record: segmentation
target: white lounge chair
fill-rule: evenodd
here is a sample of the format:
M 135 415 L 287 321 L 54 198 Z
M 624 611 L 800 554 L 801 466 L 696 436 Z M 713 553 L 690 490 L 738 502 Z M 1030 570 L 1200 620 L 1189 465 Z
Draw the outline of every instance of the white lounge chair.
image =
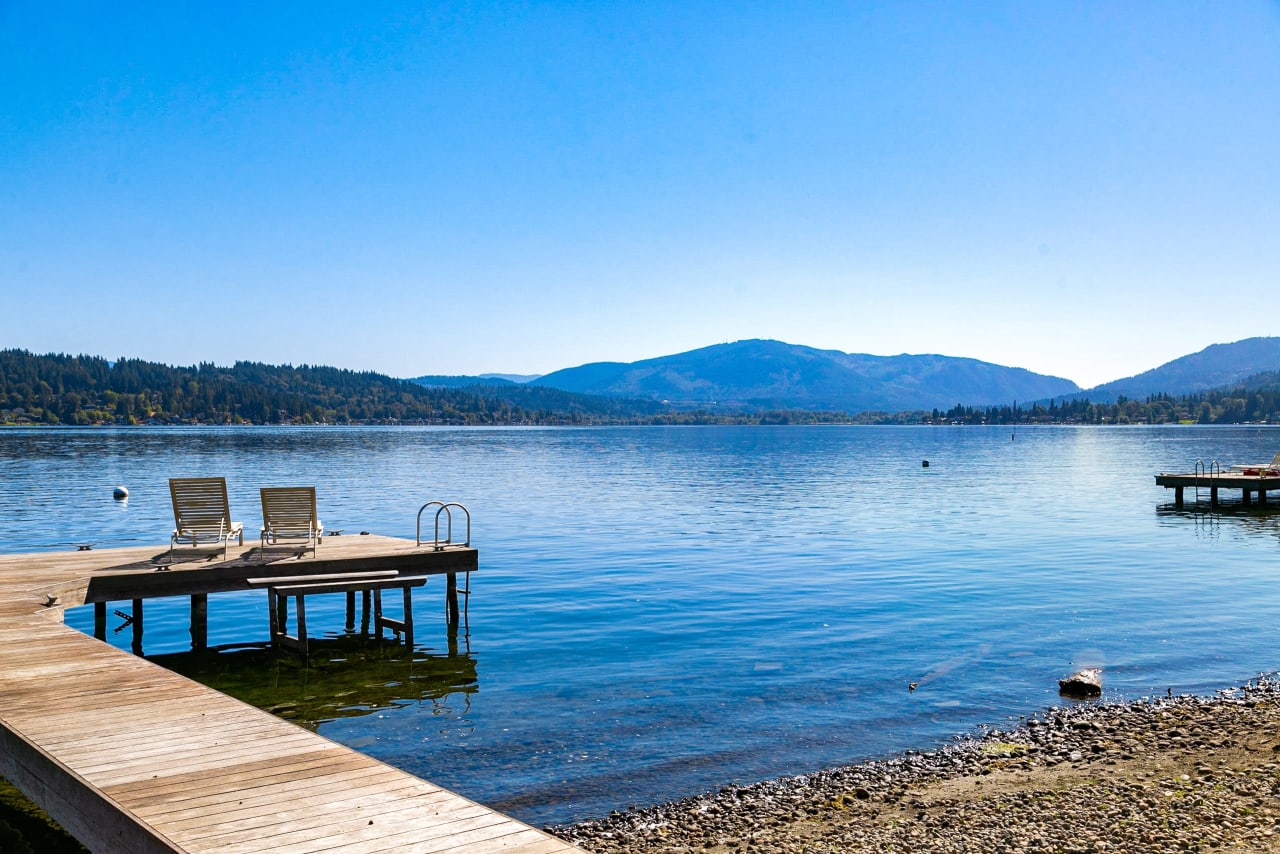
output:
M 323 524 L 317 517 L 315 487 L 269 487 L 260 489 L 263 514 L 263 526 L 261 530 L 261 543 L 263 548 L 276 544 L 283 540 L 305 541 L 314 554 L 323 538 Z
M 243 546 L 243 524 L 231 520 L 225 478 L 173 478 L 169 483 L 175 519 L 175 528 L 171 536 L 170 558 L 176 544 L 202 545 L 222 542 L 224 560 L 228 555 L 229 541 L 234 535 Z
M 1280 453 L 1277 453 L 1273 458 L 1270 463 L 1262 464 L 1238 464 L 1230 466 L 1230 472 L 1239 473 L 1252 472 L 1256 474 L 1280 471 Z

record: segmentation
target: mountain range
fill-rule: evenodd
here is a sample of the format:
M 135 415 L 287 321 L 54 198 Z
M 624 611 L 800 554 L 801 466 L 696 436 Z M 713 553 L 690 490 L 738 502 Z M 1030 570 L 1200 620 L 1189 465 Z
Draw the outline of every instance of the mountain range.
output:
M 771 340 L 745 340 L 632 363 L 597 362 L 544 375 L 536 383 L 579 393 L 664 401 L 681 408 L 710 406 L 733 410 L 797 409 L 846 411 L 893 411 L 947 407 L 960 402 L 970 405 L 986 405 L 1067 395 L 1080 390 L 1072 381 L 970 359 L 933 355 L 876 356 L 818 349 Z
M 598 362 L 560 370 L 531 380 L 522 375 L 506 374 L 481 377 L 420 377 L 416 382 L 437 387 L 495 386 L 514 381 L 578 394 L 646 401 L 681 409 L 706 409 L 729 412 L 740 411 L 793 410 L 858 412 L 944 409 L 959 403 L 969 406 L 1007 405 L 1011 403 L 1087 398 L 1095 402 L 1111 402 L 1122 396 L 1133 399 L 1159 393 L 1181 395 L 1230 386 L 1259 374 L 1280 371 L 1280 337 L 1258 337 L 1227 344 L 1216 344 L 1138 375 L 1083 390 L 1072 381 L 972 359 L 937 355 L 878 356 L 819 349 L 772 340 L 743 340 L 630 363 Z
M 1280 371 L 1280 337 L 1255 337 L 1228 344 L 1214 344 L 1198 352 L 1175 359 L 1158 367 L 1134 376 L 1105 383 L 1083 393 L 1093 401 L 1109 402 L 1123 396 L 1133 399 L 1161 393 L 1176 395 L 1188 394 L 1240 384 L 1259 374 Z
M 1257 338 L 1212 346 L 1133 377 L 1083 391 L 1068 380 L 968 359 L 932 355 L 880 357 L 811 348 L 774 341 L 741 341 L 628 364 L 597 363 L 557 372 L 530 383 L 512 381 L 524 376 L 398 378 L 329 367 L 238 362 L 228 367 L 206 363 L 179 368 L 140 360 L 0 350 L 0 424 L 539 424 L 587 424 L 1052 423 L 1095 424 L 1280 422 L 1280 338 Z

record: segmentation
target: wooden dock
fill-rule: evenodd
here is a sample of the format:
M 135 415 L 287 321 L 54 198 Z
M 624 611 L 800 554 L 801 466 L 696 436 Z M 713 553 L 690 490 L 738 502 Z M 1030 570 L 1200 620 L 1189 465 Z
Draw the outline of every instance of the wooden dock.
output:
M 1241 490 L 1242 504 L 1251 505 L 1255 496 L 1258 504 L 1267 504 L 1267 492 L 1280 490 L 1280 476 L 1268 475 L 1257 473 L 1249 474 L 1239 471 L 1228 470 L 1219 472 L 1201 472 L 1180 474 L 1172 473 L 1160 473 L 1155 476 L 1157 485 L 1175 490 L 1175 507 L 1184 508 L 1184 490 L 1188 488 L 1207 489 L 1212 507 L 1219 505 L 1219 490 Z
M 456 546 L 437 551 L 410 541 L 374 536 L 327 538 L 315 557 L 234 546 L 227 561 L 180 552 L 181 561 L 163 570 L 167 546 L 0 556 L 0 771 L 94 852 L 397 852 L 569 852 L 578 850 L 566 842 L 63 625 L 63 607 L 176 595 L 192 596 L 192 646 L 198 646 L 204 597 L 229 590 L 246 590 L 248 577 L 396 571 L 405 575 L 444 575 L 447 619 L 457 622 L 457 574 L 476 569 L 476 550 Z M 269 621 L 263 592 L 263 628 Z

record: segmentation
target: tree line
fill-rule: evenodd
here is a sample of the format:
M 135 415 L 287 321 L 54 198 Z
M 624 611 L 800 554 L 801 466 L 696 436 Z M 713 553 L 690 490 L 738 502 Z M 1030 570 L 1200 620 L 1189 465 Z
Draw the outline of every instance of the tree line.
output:
M 848 423 L 851 417 L 841 413 L 816 413 L 794 410 L 738 414 L 675 412 L 662 403 L 572 393 L 547 387 L 514 384 L 457 386 L 428 386 L 383 375 L 321 366 L 279 366 L 240 361 L 228 368 L 206 363 L 184 368 L 125 358 L 111 362 L 98 356 L 40 355 L 13 349 L 0 351 L 0 424 L 91 425 L 181 424 L 297 424 L 590 425 L 617 424 Z
M 133 359 L 107 360 L 92 356 L 36 355 L 20 350 L 0 350 L 0 422 L 79 425 L 161 423 L 262 424 L 434 423 L 449 424 L 509 424 L 530 422 L 538 415 L 506 400 L 457 389 L 430 389 L 380 374 L 306 365 L 294 367 L 240 361 L 228 368 L 206 363 L 188 367 L 174 367 Z
M 1139 400 L 1121 397 L 1113 403 L 1095 403 L 1081 397 L 1022 405 L 978 406 L 957 405 L 947 410 L 849 413 L 785 409 L 751 411 L 679 410 L 660 403 L 572 393 L 537 385 L 428 386 L 379 374 L 319 366 L 299 366 L 238 362 L 228 368 L 208 363 L 179 368 L 135 359 L 106 360 L 97 356 L 35 355 L 21 349 L 0 352 L 0 424 L 98 425 L 111 424 L 320 424 L 577 425 L 618 424 L 656 425 L 712 424 L 1134 424 L 1280 422 L 1280 373 L 1259 374 L 1233 387 L 1180 396 L 1158 394 Z
M 1015 405 L 984 407 L 969 407 L 958 404 L 949 410 L 922 414 L 921 422 L 939 424 L 1076 424 L 1099 425 L 1150 424 L 1229 424 L 1268 422 L 1280 422 L 1280 375 L 1266 374 L 1251 379 L 1246 385 L 1179 396 L 1156 394 L 1139 401 L 1121 396 L 1113 403 L 1094 403 L 1085 398 L 1048 402 L 1019 407 Z

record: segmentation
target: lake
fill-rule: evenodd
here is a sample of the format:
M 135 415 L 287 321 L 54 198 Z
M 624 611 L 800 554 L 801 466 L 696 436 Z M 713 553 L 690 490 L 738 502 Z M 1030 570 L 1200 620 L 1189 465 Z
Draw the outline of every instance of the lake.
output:
M 6 552 L 165 543 L 172 524 L 167 477 L 223 475 L 228 479 L 233 514 L 253 538 L 260 522 L 259 486 L 314 484 L 326 529 L 413 537 L 416 509 L 430 499 L 458 500 L 470 508 L 481 570 L 473 576 L 467 632 L 451 640 L 446 634 L 439 579 L 415 596 L 418 647 L 414 652 L 342 637 L 342 596 L 307 601 L 312 634 L 330 637 L 311 668 L 268 655 L 265 594 L 211 596 L 209 638 L 223 653 L 192 661 L 185 599 L 148 602 L 145 653 L 346 744 L 534 824 L 570 821 L 713 789 L 937 744 L 1060 703 L 1056 681 L 1080 666 L 1101 666 L 1110 699 L 1209 691 L 1275 670 L 1280 620 L 1280 517 L 1263 508 L 1171 509 L 1172 493 L 1153 485 L 1155 471 L 1193 469 L 1196 460 L 1268 461 L 1280 446 L 1280 429 L 1250 428 L 695 427 L 667 428 L 172 428 L 0 430 L 0 549 Z M 69 610 L 68 624 L 92 632 L 92 608 Z M 129 487 L 127 503 L 111 499 L 116 484 Z M 128 629 L 109 641 L 129 648 Z

